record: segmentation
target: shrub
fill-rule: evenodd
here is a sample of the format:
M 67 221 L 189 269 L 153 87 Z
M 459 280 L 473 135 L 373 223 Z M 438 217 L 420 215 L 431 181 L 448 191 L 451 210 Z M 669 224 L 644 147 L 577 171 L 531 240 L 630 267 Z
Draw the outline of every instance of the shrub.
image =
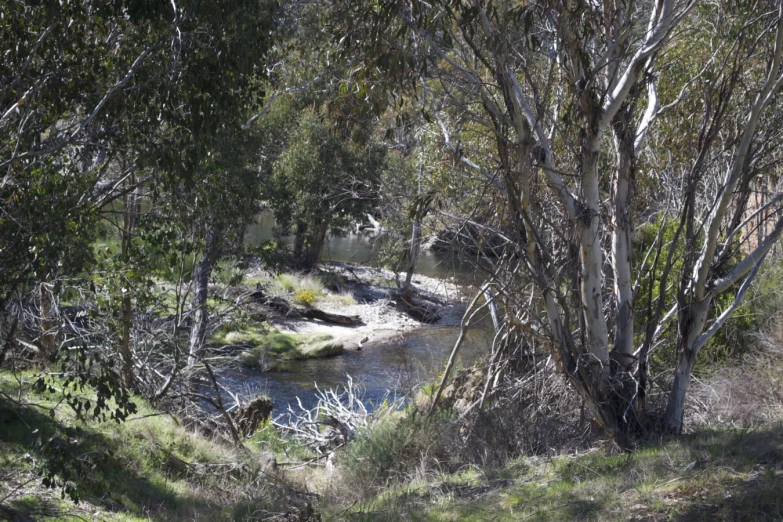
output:
M 441 460 L 447 460 L 447 440 L 450 430 L 443 428 L 450 425 L 442 414 L 429 417 L 410 413 L 406 415 L 396 415 L 383 418 L 373 424 L 346 447 L 345 451 L 338 455 L 338 464 L 343 467 L 342 482 L 348 491 L 363 496 L 373 494 L 393 482 L 403 482 L 415 470 L 421 470 L 422 464 L 428 462 L 442 464 Z
M 297 292 L 294 296 L 294 301 L 299 304 L 306 306 L 309 306 L 316 301 L 317 297 L 314 291 L 309 289 L 304 289 Z
M 245 276 L 245 271 L 236 263 L 230 259 L 220 259 L 216 265 L 213 276 L 216 281 L 227 286 L 236 286 L 242 283 Z

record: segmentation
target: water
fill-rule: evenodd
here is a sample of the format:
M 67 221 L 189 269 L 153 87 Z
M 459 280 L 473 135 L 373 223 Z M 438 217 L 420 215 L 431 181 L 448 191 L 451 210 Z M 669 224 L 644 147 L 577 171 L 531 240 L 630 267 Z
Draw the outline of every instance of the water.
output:
M 297 411 L 297 396 L 305 408 L 310 409 L 317 405 L 316 386 L 321 390 L 335 389 L 345 385 L 350 377 L 363 388 L 365 404 L 372 408 L 372 404 L 379 404 L 387 394 L 407 395 L 418 384 L 435 378 L 440 374 L 459 334 L 458 327 L 445 327 L 434 326 L 410 332 L 400 339 L 374 346 L 368 346 L 360 351 L 347 351 L 342 355 L 330 358 L 292 362 L 288 370 L 280 372 L 265 372 L 247 369 L 238 370 L 223 375 L 224 381 L 230 388 L 256 390 L 265 393 L 275 402 L 275 413 L 282 413 L 290 405 Z M 468 366 L 478 357 L 488 352 L 492 341 L 489 331 L 484 328 L 469 331 L 460 349 L 460 362 Z
M 329 235 L 322 254 L 322 261 L 347 262 L 370 266 L 377 265 L 379 251 L 377 242 L 372 241 L 368 235 L 360 233 L 350 233 L 344 236 L 337 236 Z M 471 267 L 461 262 L 449 253 L 441 252 L 423 251 L 420 256 L 416 272 L 422 275 L 441 278 L 453 277 L 465 281 L 470 279 L 473 272 Z M 255 246 L 264 241 L 273 239 L 274 216 L 269 210 L 258 215 L 255 223 L 247 228 L 245 239 L 245 243 L 250 246 Z
M 317 405 L 316 387 L 323 391 L 344 386 L 350 378 L 364 389 L 365 405 L 379 404 L 388 394 L 409 394 L 415 385 L 432 380 L 440 374 L 459 334 L 459 327 L 435 325 L 411 332 L 397 339 L 375 346 L 367 346 L 361 351 L 350 351 L 333 358 L 292 362 L 286 371 L 275 372 L 241 369 L 223 374 L 226 383 L 231 389 L 265 393 L 274 401 L 276 413 L 284 412 L 289 405 L 297 409 L 297 396 L 304 407 L 310 409 Z M 323 251 L 323 261 L 348 262 L 371 266 L 377 263 L 378 247 L 366 235 L 353 233 L 342 237 L 330 235 Z M 473 272 L 448 254 L 425 251 L 421 255 L 416 273 L 439 278 L 451 277 L 465 284 L 469 281 Z M 479 356 L 488 353 L 492 340 L 490 330 L 485 326 L 470 330 L 460 350 L 461 364 L 469 365 Z M 273 238 L 274 217 L 271 212 L 264 212 L 246 232 L 245 243 L 252 246 Z

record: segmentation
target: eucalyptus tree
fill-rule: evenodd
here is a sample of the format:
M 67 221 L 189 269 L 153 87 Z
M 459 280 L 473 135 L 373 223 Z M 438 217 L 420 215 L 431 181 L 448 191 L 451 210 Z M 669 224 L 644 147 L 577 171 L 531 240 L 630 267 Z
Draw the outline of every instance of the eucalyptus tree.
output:
M 265 198 L 273 210 L 279 229 L 293 233 L 293 260 L 298 267 L 309 270 L 319 262 L 328 232 L 341 233 L 358 219 L 371 211 L 377 198 L 377 188 L 386 150 L 376 143 L 355 142 L 350 133 L 338 127 L 327 115 L 306 109 L 301 115 L 285 149 L 274 163 L 272 173 L 266 182 Z
M 172 185 L 191 176 L 208 150 L 209 138 L 223 128 L 236 128 L 257 95 L 254 86 L 263 70 L 263 54 L 269 43 L 269 31 L 275 6 L 273 2 L 204 2 L 197 0 L 154 5 L 135 2 L 11 2 L 0 7 L 4 55 L 0 71 L 0 163 L 3 169 L 3 280 L 4 295 L 30 280 L 48 281 L 60 274 L 77 274 L 91 263 L 92 230 L 101 211 L 115 212 L 114 202 L 136 192 L 140 185 Z M 134 220 L 130 217 L 122 228 L 123 244 L 132 234 Z M 127 322 L 129 302 L 122 305 Z M 130 215 L 138 205 L 128 204 Z M 123 259 L 124 264 L 139 260 Z
M 664 423 L 678 433 L 682 428 L 684 398 L 695 356 L 737 307 L 767 252 L 779 238 L 783 224 L 764 226 L 763 240 L 743 255 L 734 246 L 746 218 L 748 183 L 769 171 L 778 153 L 774 140 L 779 128 L 774 109 L 782 80 L 780 63 L 783 23 L 780 3 L 750 2 L 701 5 L 689 0 L 593 3 L 584 1 L 488 2 L 481 0 L 419 2 L 404 0 L 368 5 L 347 0 L 338 5 L 335 25 L 350 36 L 341 40 L 345 54 L 364 56 L 363 69 L 347 82 L 377 86 L 376 70 L 392 78 L 389 85 L 425 100 L 427 117 L 461 172 L 483 181 L 494 216 L 480 224 L 507 242 L 505 252 L 490 279 L 508 298 L 507 325 L 550 349 L 559 367 L 602 427 L 622 443 L 647 424 L 643 407 L 649 349 L 660 341 L 670 318 L 678 317 L 676 340 L 678 361 Z M 642 273 L 631 246 L 634 221 L 656 218 L 662 232 L 674 212 L 678 223 L 673 245 L 657 240 L 652 272 Z M 659 148 L 666 140 L 655 130 L 668 117 L 672 122 L 705 121 L 695 140 L 675 135 L 673 141 L 692 143 L 695 156 Z M 640 281 L 653 276 L 662 289 L 648 298 L 650 323 L 642 336 L 633 329 Z M 661 61 L 673 47 L 688 47 L 692 38 L 704 62 L 696 72 L 673 74 L 677 64 Z M 688 173 L 679 187 L 668 184 L 665 194 L 680 193 L 676 208 L 653 194 L 640 194 L 654 180 L 672 176 L 671 171 Z M 715 318 L 714 298 L 733 287 L 732 304 Z M 675 303 L 666 302 L 666 289 L 674 280 L 679 288 Z M 765 208 L 768 220 L 780 212 L 774 196 Z M 737 43 L 718 44 L 720 32 L 737 36 Z M 674 256 L 685 251 L 685 260 L 674 274 Z M 650 165 L 664 168 L 660 175 L 639 169 Z M 725 137 L 730 127 L 739 129 L 736 140 Z M 699 92 L 699 77 L 706 77 L 708 89 Z M 466 208 L 464 221 L 470 224 L 472 210 Z M 661 166 L 664 157 L 673 164 Z

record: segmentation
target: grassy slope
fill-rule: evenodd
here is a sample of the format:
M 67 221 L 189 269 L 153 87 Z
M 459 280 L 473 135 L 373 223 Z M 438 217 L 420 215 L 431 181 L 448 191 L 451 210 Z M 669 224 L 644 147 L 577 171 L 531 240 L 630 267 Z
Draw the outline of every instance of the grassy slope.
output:
M 455 475 L 428 475 L 384 492 L 374 499 L 353 507 L 346 512 L 332 512 L 331 519 L 370 520 L 491 521 L 530 520 L 539 521 L 588 520 L 604 521 L 657 520 L 783 520 L 783 422 L 750 429 L 725 429 L 707 430 L 661 443 L 649 445 L 630 455 L 609 455 L 601 448 L 579 456 L 562 456 L 551 459 L 522 458 L 499 470 L 468 470 Z
M 63 513 L 71 513 L 90 520 L 202 520 L 258 519 L 264 508 L 274 510 L 282 490 L 273 486 L 257 466 L 257 445 L 251 444 L 241 452 L 182 426 L 170 416 L 158 414 L 147 405 L 137 400 L 140 412 L 124 424 L 79 421 L 67 406 L 60 405 L 53 419 L 46 410 L 32 406 L 12 406 L 5 401 L 0 403 L 0 500 L 22 486 L 2 503 L 43 516 L 60 513 L 55 519 L 72 520 Z M 36 466 L 52 454 L 57 446 L 65 448 L 69 455 L 84 462 L 87 473 L 76 480 L 83 501 L 77 505 L 60 499 L 59 491 L 44 489 L 34 473 Z M 15 397 L 19 384 L 6 373 L 0 373 L 0 389 Z M 22 400 L 49 407 L 53 405 L 51 398 L 30 393 L 25 385 Z M 39 431 L 33 434 L 27 425 L 37 427 Z M 53 442 L 45 444 L 54 435 Z
M 630 455 L 611 455 L 603 448 L 575 456 L 518 459 L 501 469 L 468 468 L 450 475 L 431 470 L 412 474 L 406 483 L 385 489 L 377 497 L 350 505 L 327 493 L 319 504 L 326 520 L 381 520 L 484 521 L 525 520 L 548 521 L 575 520 L 781 520 L 783 512 L 783 422 L 747 429 L 725 428 L 702 431 L 662 443 L 651 444 Z M 66 512 L 91 520 L 257 520 L 267 512 L 285 512 L 285 488 L 278 477 L 271 481 L 257 466 L 258 450 L 284 451 L 285 441 L 262 434 L 242 452 L 185 428 L 141 402 L 139 414 L 125 424 L 82 422 L 66 407 L 61 406 L 53 419 L 41 407 L 10 407 L 6 401 L 0 410 L 0 499 L 22 484 L 26 485 L 2 503 L 40 515 L 60 513 L 54 520 L 73 520 Z M 96 467 L 77 483 L 84 501 L 77 506 L 59 499 L 58 492 L 44 489 L 32 472 L 42 454 L 37 440 L 46 441 L 54 434 L 69 441 L 68 451 Z M 19 384 L 6 373 L 0 373 L 0 388 L 14 396 Z M 25 391 L 24 400 L 50 407 L 51 399 Z M 41 431 L 33 436 L 26 424 L 38 426 Z

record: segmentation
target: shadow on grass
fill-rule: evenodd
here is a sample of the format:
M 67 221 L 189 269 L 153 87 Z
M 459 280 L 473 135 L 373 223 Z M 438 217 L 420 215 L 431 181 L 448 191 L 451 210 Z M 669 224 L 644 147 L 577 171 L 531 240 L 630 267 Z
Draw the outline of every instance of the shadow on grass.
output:
M 118 443 L 98 432 L 84 427 L 69 427 L 33 408 L 27 406 L 21 407 L 0 401 L 0 449 L 22 455 L 27 454 L 33 456 L 44 470 L 54 470 L 60 478 L 66 478 L 74 483 L 81 498 L 108 511 L 125 512 L 153 520 L 172 520 L 174 513 L 214 513 L 220 511 L 224 506 L 193 495 L 184 495 L 171 486 L 168 479 L 179 478 L 174 467 L 164 468 L 160 477 L 146 476 L 141 466 L 127 458 L 120 458 L 115 451 Z M 18 508 L 25 509 L 30 498 L 20 499 Z M 160 451 L 151 446 L 149 452 Z
M 694 457 L 699 457 L 697 464 L 708 470 L 723 471 L 716 482 L 684 488 L 681 492 L 684 500 L 688 499 L 687 507 L 679 511 L 671 520 L 684 521 L 752 521 L 783 520 L 783 422 L 757 430 L 743 429 L 721 430 L 706 430 L 683 438 L 682 442 L 691 452 Z

